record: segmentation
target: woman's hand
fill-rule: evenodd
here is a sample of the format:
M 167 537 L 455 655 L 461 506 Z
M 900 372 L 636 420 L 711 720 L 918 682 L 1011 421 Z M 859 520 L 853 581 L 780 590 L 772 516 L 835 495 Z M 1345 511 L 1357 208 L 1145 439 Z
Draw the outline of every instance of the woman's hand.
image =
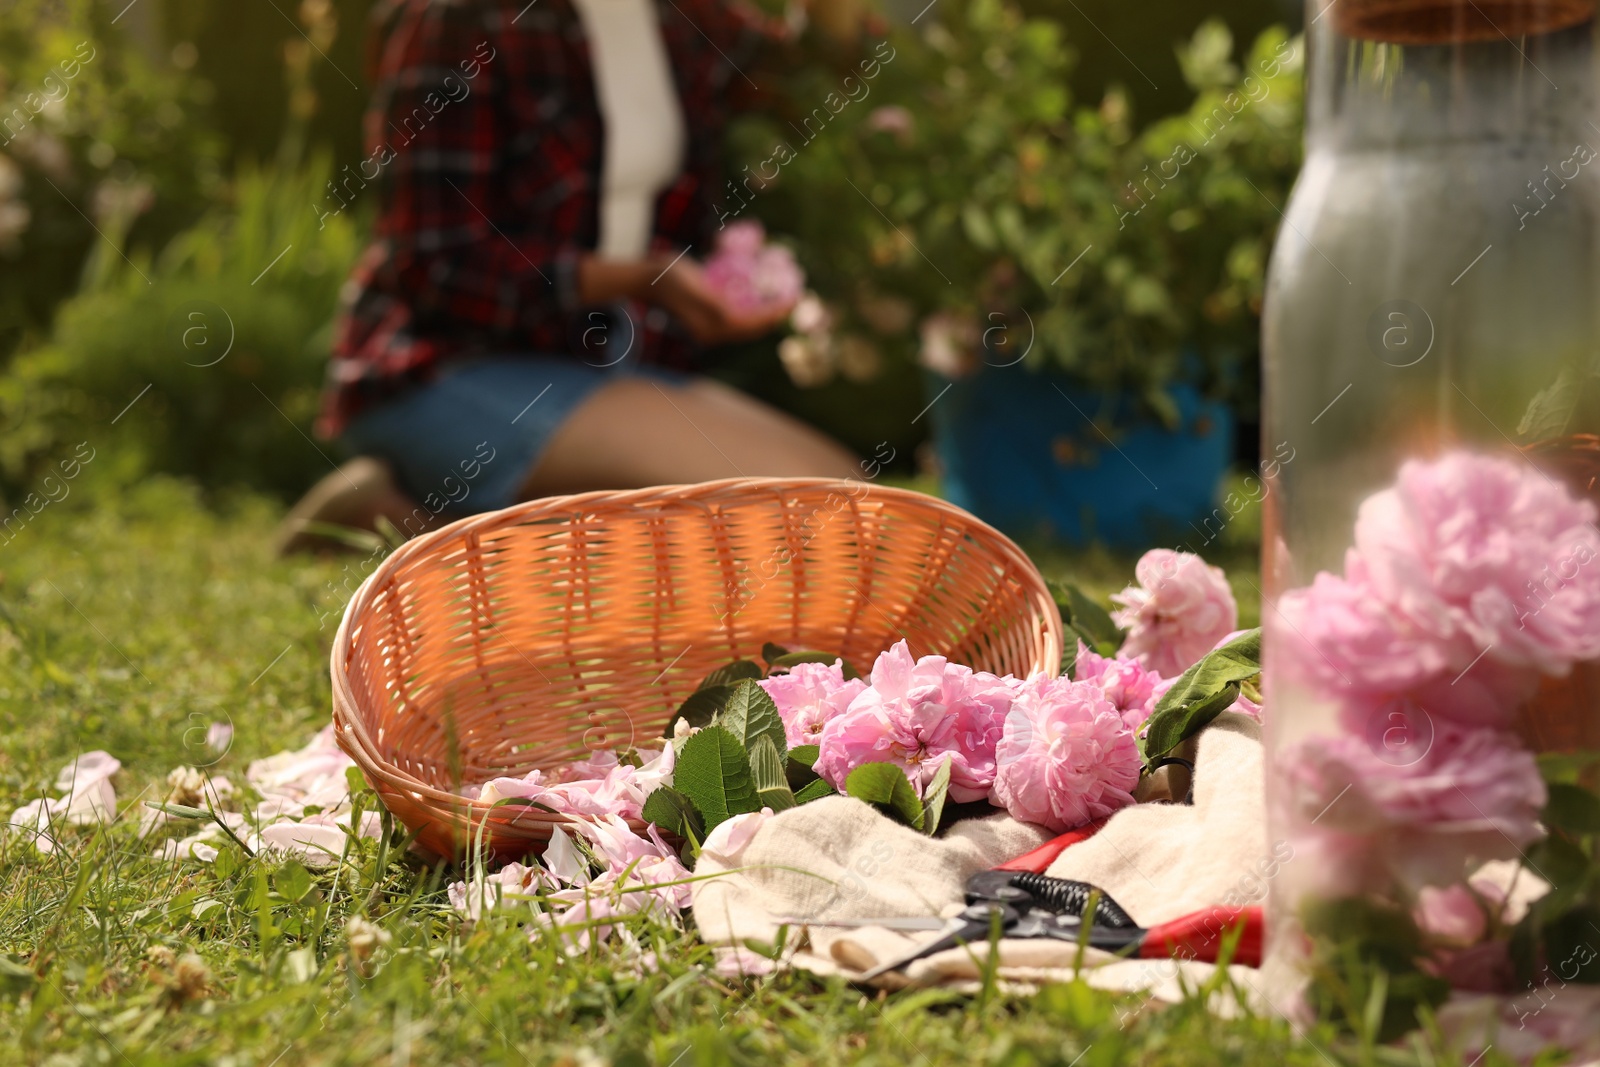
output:
M 701 265 L 685 256 L 663 268 L 640 298 L 662 307 L 679 320 L 698 342 L 709 345 L 749 340 L 765 335 L 781 325 L 792 311 L 793 304 L 788 302 L 755 311 L 741 311 L 730 305 L 722 295 L 708 284 Z
M 661 307 L 679 321 L 700 344 L 713 345 L 749 340 L 765 335 L 782 324 L 792 311 L 793 303 L 774 305 L 755 312 L 738 310 L 706 282 L 702 266 L 686 256 L 672 257 L 663 256 L 635 261 L 607 261 L 591 255 L 580 262 L 578 272 L 580 298 L 587 304 L 599 304 L 622 298 L 634 299 Z

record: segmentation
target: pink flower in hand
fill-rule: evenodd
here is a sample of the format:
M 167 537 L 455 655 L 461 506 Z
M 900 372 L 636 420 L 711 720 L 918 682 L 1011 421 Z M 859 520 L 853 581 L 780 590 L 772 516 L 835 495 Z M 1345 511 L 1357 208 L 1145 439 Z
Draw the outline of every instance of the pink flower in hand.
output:
M 748 220 L 731 223 L 720 235 L 716 250 L 704 266 L 706 282 L 740 312 L 757 312 L 772 308 L 787 307 L 799 300 L 804 290 L 804 274 L 789 249 L 781 245 L 766 244 L 764 231 L 760 223 Z
M 1221 638 L 1237 627 L 1237 605 L 1222 569 L 1208 565 L 1197 555 L 1156 548 L 1143 555 L 1136 567 L 1137 586 L 1131 586 L 1111 599 L 1121 606 L 1112 616 L 1117 625 L 1129 631 L 1118 657 L 1133 659 L 1164 677 L 1175 678 L 1214 648 Z
M 1133 803 L 1132 791 L 1139 779 L 1140 758 L 1133 734 L 1112 702 L 1097 685 L 1038 674 L 1028 680 L 1020 689 L 1005 722 L 1004 734 L 997 748 L 997 768 L 992 799 L 1017 818 L 1058 832 L 1083 825 Z
M 763 224 L 756 220 L 739 220 L 730 224 L 719 233 L 716 244 L 716 254 L 734 257 L 753 257 L 758 254 L 767 241 Z
M 931 655 L 914 661 L 904 640 L 880 655 L 871 672 L 871 684 L 854 698 L 846 712 L 827 721 L 820 736 L 821 753 L 816 772 L 841 791 L 851 770 L 868 762 L 890 762 L 902 767 L 919 795 L 946 759 L 951 760 L 950 798 L 957 803 L 985 799 L 995 778 L 995 752 L 1012 699 L 1014 683 Z
M 1102 657 L 1079 642 L 1074 671 L 1074 680 L 1097 685 L 1116 708 L 1126 726 L 1135 733 L 1145 723 L 1164 689 L 1162 676 L 1146 668 L 1137 661 Z
M 798 663 L 785 674 L 772 675 L 757 682 L 773 700 L 784 723 L 787 744 L 791 748 L 819 743 L 821 734 L 827 722 L 845 712 L 854 698 L 867 687 L 864 679 L 844 679 L 841 660 L 832 664 Z

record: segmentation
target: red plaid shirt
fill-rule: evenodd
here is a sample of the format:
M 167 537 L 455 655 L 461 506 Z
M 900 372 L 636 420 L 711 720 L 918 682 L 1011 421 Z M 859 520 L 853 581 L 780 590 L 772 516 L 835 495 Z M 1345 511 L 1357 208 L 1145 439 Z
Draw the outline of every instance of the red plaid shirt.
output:
M 381 184 L 382 205 L 373 241 L 353 273 L 336 331 L 319 432 L 334 437 L 363 406 L 408 384 L 427 380 L 442 360 L 479 352 L 580 353 L 595 320 L 577 296 L 576 264 L 597 242 L 603 130 L 584 27 L 570 0 L 386 0 L 376 13 L 375 95 L 366 120 L 367 159 L 335 176 L 344 201 L 373 180 Z M 689 131 L 684 169 L 656 203 L 652 251 L 705 248 L 718 220 L 713 206 L 724 180 L 720 143 L 735 98 L 744 95 L 753 54 L 777 29 L 718 0 L 658 0 L 661 30 Z M 684 366 L 693 354 L 692 342 L 662 312 L 637 313 L 633 353 L 644 361 Z

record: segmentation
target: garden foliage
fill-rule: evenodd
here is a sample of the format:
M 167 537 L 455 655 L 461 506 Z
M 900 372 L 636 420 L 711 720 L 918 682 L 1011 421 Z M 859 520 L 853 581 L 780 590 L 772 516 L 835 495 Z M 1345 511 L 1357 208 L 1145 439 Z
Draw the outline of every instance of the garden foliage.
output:
M 1003 0 L 956 0 L 940 7 L 941 19 L 892 31 L 873 68 L 852 68 L 849 74 L 810 65 L 795 76 L 777 117 L 741 129 L 737 143 L 748 167 L 734 175 L 725 210 L 759 212 L 774 232 L 792 234 L 813 284 L 844 318 L 843 329 L 905 358 L 927 342 L 912 325 L 947 316 L 988 348 L 987 362 L 1057 366 L 1103 389 L 1130 389 L 1163 416 L 1174 411 L 1163 389 L 1176 380 L 1197 381 L 1212 392 L 1252 406 L 1259 305 L 1267 253 L 1300 158 L 1301 44 L 1280 29 L 1263 32 L 1241 65 L 1234 62 L 1231 34 L 1219 21 L 1206 22 L 1180 51 L 1186 79 L 1197 95 L 1189 110 L 1139 129 L 1124 94 L 1113 88 L 1099 102 L 1073 101 L 1065 88 L 1074 57 L 1056 22 L 1026 18 Z
M 1074 59 L 1057 22 L 1023 16 L 1004 0 L 949 0 L 931 17 L 864 44 L 847 69 L 806 62 L 786 76 L 773 113 L 740 124 L 723 211 L 760 220 L 791 243 L 834 315 L 843 375 L 826 398 L 842 436 L 860 448 L 906 436 L 922 408 L 913 361 L 929 334 L 965 322 L 995 361 L 1055 365 L 1107 390 L 1131 390 L 1159 414 L 1172 411 L 1164 387 L 1184 378 L 1251 404 L 1257 308 L 1266 250 L 1299 155 L 1299 47 L 1278 30 L 1264 34 L 1238 66 L 1227 30 L 1207 23 L 1181 51 L 1186 78 L 1199 95 L 1189 112 L 1139 128 L 1124 95 L 1114 89 L 1096 103 L 1072 100 L 1065 79 Z M 302 153 L 315 104 L 316 55 L 302 48 L 285 63 L 285 88 L 296 103 L 274 168 L 220 174 L 221 136 L 207 116 L 205 81 L 145 62 L 96 4 L 23 0 L 22 16 L 0 28 L 0 90 L 8 107 L 36 91 L 57 95 L 0 154 L 0 244 L 11 219 L 10 246 L 0 248 L 0 492 L 15 497 L 86 438 L 113 445 L 109 470 L 178 472 L 211 487 L 243 483 L 291 497 L 340 457 L 309 435 L 338 290 L 361 246 L 369 203 L 317 225 L 328 166 Z M 85 42 L 91 55 L 67 81 L 61 63 Z M 327 17 L 302 22 L 315 40 L 332 33 Z M 776 378 L 768 350 L 754 379 Z

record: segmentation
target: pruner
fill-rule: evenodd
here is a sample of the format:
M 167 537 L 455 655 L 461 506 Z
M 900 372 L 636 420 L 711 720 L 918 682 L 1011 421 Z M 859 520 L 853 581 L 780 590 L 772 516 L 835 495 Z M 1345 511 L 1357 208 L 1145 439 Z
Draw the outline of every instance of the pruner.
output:
M 936 931 L 935 938 L 858 976 L 865 982 L 947 949 L 987 941 L 998 925 L 1000 937 L 1008 939 L 1048 939 L 1078 943 L 1131 957 L 1188 959 L 1215 963 L 1226 934 L 1242 927 L 1232 962 L 1259 967 L 1262 947 L 1262 917 L 1260 907 L 1209 907 L 1149 928 L 1139 926 L 1112 898 L 1087 883 L 1050 877 L 1042 873 L 1065 848 L 1089 837 L 1104 824 L 1103 820 L 1059 836 L 1043 846 L 995 868 L 972 875 L 965 885 L 966 907 L 953 917 L 814 919 L 796 918 L 781 920 L 796 925 Z M 1085 932 L 1084 912 L 1092 898 L 1096 903 Z

